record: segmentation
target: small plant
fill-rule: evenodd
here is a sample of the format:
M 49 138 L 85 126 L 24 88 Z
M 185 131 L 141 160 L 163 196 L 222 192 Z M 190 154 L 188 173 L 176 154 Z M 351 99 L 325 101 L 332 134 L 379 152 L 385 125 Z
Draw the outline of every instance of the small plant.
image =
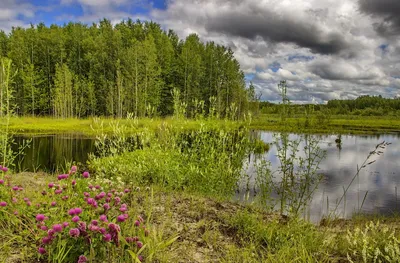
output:
M 366 263 L 373 262 L 398 262 L 400 258 L 400 242 L 395 231 L 390 230 L 387 226 L 381 226 L 379 222 L 376 223 L 372 222 L 367 223 L 364 229 L 357 228 L 353 231 L 348 231 L 346 238 L 348 249 L 347 259 L 351 262 L 362 262 Z
M 136 214 L 131 208 L 136 205 L 132 203 L 134 192 L 131 188 L 121 188 L 112 181 L 104 180 L 97 181 L 92 179 L 87 171 L 79 174 L 76 166 L 72 166 L 69 172 L 57 176 L 57 183 L 51 182 L 40 191 L 40 195 L 32 197 L 26 196 L 27 191 L 19 185 L 13 184 L 13 177 L 7 173 L 8 169 L 1 166 L 2 176 L 0 183 L 0 225 L 2 229 L 18 229 L 15 235 L 21 235 L 22 239 L 19 245 L 23 246 L 21 242 L 33 243 L 37 245 L 36 249 L 37 257 L 53 262 L 96 262 L 100 261 L 115 262 L 141 262 L 146 256 L 146 244 L 151 238 L 151 233 L 142 216 Z

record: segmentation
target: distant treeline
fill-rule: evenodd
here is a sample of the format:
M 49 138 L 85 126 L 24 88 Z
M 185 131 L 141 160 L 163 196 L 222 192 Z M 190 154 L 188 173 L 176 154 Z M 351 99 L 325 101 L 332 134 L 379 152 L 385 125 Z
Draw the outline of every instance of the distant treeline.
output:
M 353 100 L 331 100 L 326 103 L 328 104 L 305 104 L 301 105 L 297 104 L 293 104 L 289 105 L 291 114 L 304 114 L 316 112 L 322 112 L 330 114 L 345 115 L 377 116 L 392 115 L 400 115 L 400 98 L 384 98 L 381 96 L 370 96 L 361 96 Z M 268 102 L 259 102 L 260 112 L 268 114 L 276 114 L 280 113 L 280 104 L 276 104 Z
M 139 117 L 154 115 L 171 115 L 175 106 L 180 106 L 185 114 L 190 117 L 200 111 L 206 114 L 211 110 L 217 115 L 222 116 L 229 114 L 241 115 L 248 110 L 248 94 L 243 73 L 238 62 L 230 49 L 212 42 L 202 43 L 196 34 L 189 35 L 185 40 L 180 40 L 174 31 L 164 31 L 157 23 L 127 20 L 115 25 L 105 19 L 96 24 L 88 25 L 70 22 L 64 26 L 39 24 L 26 29 L 18 27 L 12 29 L 10 35 L 0 31 L 0 57 L 11 59 L 16 74 L 13 79 L 12 87 L 13 91 L 12 102 L 14 110 L 18 115 L 50 115 L 62 117 L 83 117 L 93 115 L 124 117 L 129 113 Z M 6 92 L 0 88 L 0 94 Z

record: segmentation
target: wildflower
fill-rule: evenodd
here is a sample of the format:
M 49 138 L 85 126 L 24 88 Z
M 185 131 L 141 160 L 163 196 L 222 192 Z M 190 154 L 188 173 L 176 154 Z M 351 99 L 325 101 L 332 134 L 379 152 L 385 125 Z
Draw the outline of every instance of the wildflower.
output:
M 96 200 L 99 200 L 105 197 L 106 195 L 106 193 L 104 192 L 102 192 L 96 196 Z
M 108 197 L 104 200 L 108 203 L 112 202 L 111 201 L 111 199 L 112 198 Z
M 96 189 L 100 189 L 101 188 L 100 185 L 96 185 L 95 187 Z
M 56 191 L 55 189 L 55 194 L 61 194 L 62 192 L 62 190 L 61 189 L 57 189 Z
M 132 237 L 126 237 L 125 239 L 127 243 L 131 243 L 135 242 L 135 239 Z
M 76 184 L 76 180 L 73 180 L 71 184 L 73 185 L 71 186 L 75 186 Z
M 143 247 L 143 243 L 139 241 L 137 241 L 136 244 L 139 249 Z
M 54 230 L 55 229 L 49 229 L 48 232 L 48 236 L 51 237 L 56 233 Z
M 87 200 L 87 204 L 92 205 L 93 204 L 95 200 L 92 198 L 88 198 Z
M 79 227 L 78 227 L 81 232 L 86 232 L 86 222 L 80 222 L 79 225 Z
M 74 216 L 72 219 L 72 221 L 76 223 L 80 221 L 80 218 L 78 216 Z
M 97 202 L 95 200 L 92 205 L 94 208 L 97 208 L 98 206 Z
M 95 225 L 91 224 L 89 224 L 88 229 L 93 232 L 95 232 L 99 231 L 99 227 Z
M 56 232 L 62 232 L 63 228 L 62 229 L 62 225 L 58 224 L 54 224 L 56 225 L 53 225 L 52 229 Z
M 126 204 L 122 204 L 119 210 L 122 212 L 124 212 L 128 210 L 127 207 L 127 205 Z
M 74 173 L 77 171 L 77 166 L 72 166 L 71 168 L 71 172 Z
M 54 200 L 51 204 L 52 207 L 56 206 L 56 202 Z
M 107 195 L 108 197 L 112 197 L 112 193 L 109 192 Z
M 54 183 L 49 183 L 48 186 L 49 188 L 53 188 L 54 187 Z
M 106 229 L 104 227 L 100 227 L 102 228 L 99 228 L 99 232 L 104 235 L 106 233 Z
M 89 178 L 90 174 L 89 176 L 89 172 L 85 171 L 86 172 L 83 172 L 82 176 L 85 178 Z
M 72 228 L 71 230 L 70 228 L 69 235 L 72 237 L 79 237 L 80 233 L 80 230 L 77 228 Z
M 143 256 L 142 255 L 138 255 L 138 258 L 141 263 L 143 260 Z
M 46 191 L 42 191 L 42 193 L 40 193 L 44 196 L 48 194 L 47 193 Z
M 117 221 L 120 222 L 124 222 L 127 218 L 126 219 L 125 215 L 120 215 L 117 217 Z
M 4 180 L 1 179 L 0 182 L 0 184 L 4 184 Z
M 115 204 L 119 204 L 121 200 L 119 197 L 116 197 L 114 200 Z
M 39 214 L 36 216 L 36 220 L 40 222 L 44 221 L 45 219 L 45 215 L 41 214 Z
M 12 186 L 12 190 L 17 191 L 18 191 L 19 187 L 18 186 L 14 186 L 13 188 Z
M 17 203 L 18 202 L 17 198 L 13 197 L 12 200 L 13 203 Z M 29 202 L 29 201 L 28 200 L 28 202 Z
M 109 203 L 105 203 L 103 206 L 103 207 L 105 210 L 106 211 L 110 209 L 110 204 Z
M 43 255 L 43 254 L 47 253 L 46 252 L 45 248 L 41 247 L 38 248 L 38 253 Z
M 140 221 L 136 220 L 134 224 L 137 228 L 138 227 L 140 226 Z
M 67 228 L 69 225 L 69 223 L 67 222 L 65 222 L 62 224 L 63 228 Z
M 27 207 L 28 206 L 31 206 L 32 202 L 31 204 L 31 201 L 30 201 L 26 202 Z
M 8 170 L 8 168 L 4 166 L 0 169 L 4 172 L 7 172 Z
M 103 241 L 108 242 L 110 242 L 112 238 L 111 234 L 105 234 L 103 237 Z
M 42 243 L 45 245 L 50 244 L 52 240 L 51 236 L 47 236 L 42 238 Z
M 68 196 L 64 196 L 63 195 L 62 200 L 66 200 L 70 197 Z
M 20 213 L 18 211 L 14 211 L 14 215 L 18 215 Z
M 105 215 L 101 215 L 100 217 L 100 221 L 107 222 L 108 220 L 107 221 L 107 216 Z
M 74 211 L 75 209 L 75 214 L 78 215 L 82 213 L 82 209 L 80 208 L 75 208 Z
M 131 191 L 129 189 L 125 189 L 124 191 L 125 193 L 129 193 Z
M 48 227 L 44 225 L 39 227 L 41 228 L 40 229 L 44 231 L 48 231 Z
M 98 225 L 98 221 L 96 220 L 92 220 L 92 222 L 91 223 L 96 226 Z
M 87 258 L 83 255 L 81 255 L 80 257 L 79 255 L 78 263 L 86 263 L 87 262 Z

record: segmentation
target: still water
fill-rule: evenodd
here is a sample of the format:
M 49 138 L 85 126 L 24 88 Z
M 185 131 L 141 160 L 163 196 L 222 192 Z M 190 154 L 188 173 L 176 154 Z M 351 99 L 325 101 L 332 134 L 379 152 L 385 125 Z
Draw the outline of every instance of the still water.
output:
M 326 215 L 336 207 L 336 203 L 343 195 L 344 190 L 349 184 L 356 173 L 358 164 L 360 167 L 370 152 L 375 149 L 375 146 L 383 141 L 391 143 L 384 151 L 382 155 L 370 158 L 377 161 L 361 170 L 360 174 L 351 185 L 345 197 L 338 208 L 336 214 L 342 217 L 350 217 L 353 213 L 358 212 L 362 204 L 362 212 L 369 213 L 389 214 L 395 212 L 400 212 L 400 134 L 390 135 L 370 135 L 366 136 L 356 135 L 341 136 L 341 143 L 336 143 L 337 136 L 324 135 L 318 136 L 320 148 L 326 152 L 326 157 L 320 163 L 318 173 L 324 176 L 314 194 L 313 198 L 305 216 L 309 219 L 316 222 Z M 279 160 L 277 157 L 277 148 L 273 145 L 269 151 L 261 157 L 271 162 L 271 170 L 276 171 L 279 167 Z M 254 183 L 256 157 L 252 155 L 246 173 L 252 175 L 251 179 Z M 259 132 L 262 140 L 269 143 L 274 141 L 274 134 L 270 132 Z M 298 135 L 291 134 L 290 139 L 299 139 Z M 305 146 L 304 141 L 299 145 L 299 150 Z M 366 194 L 365 203 L 362 202 Z
M 32 136 L 27 135 L 25 136 L 15 136 L 14 139 L 15 140 L 14 151 L 17 151 L 18 147 L 23 144 L 23 141 L 30 140 L 29 147 L 24 149 L 24 154 L 15 160 L 15 166 L 18 171 L 25 171 L 34 172 L 39 171 L 52 172 L 65 170 L 66 164 L 72 162 L 79 163 L 85 165 L 89 154 L 95 151 L 94 138 L 85 137 L 81 135 L 71 134 L 58 134 L 56 135 Z
M 341 144 L 336 143 L 337 136 L 324 135 L 319 137 L 319 146 L 326 151 L 326 157 L 320 164 L 318 173 L 323 174 L 323 179 L 315 193 L 307 213 L 308 218 L 313 221 L 319 221 L 323 215 L 328 213 L 328 203 L 331 210 L 336 202 L 343 194 L 343 187 L 347 187 L 357 170 L 357 164 L 361 165 L 370 151 L 374 150 L 375 146 L 382 141 L 391 143 L 378 158 L 373 158 L 376 162 L 362 170 L 359 176 L 354 182 L 347 193 L 346 198 L 337 211 L 340 216 L 348 217 L 357 211 L 367 192 L 367 195 L 361 211 L 365 212 L 387 214 L 394 212 L 400 212 L 400 167 L 400 134 L 396 135 L 370 135 L 366 136 L 350 135 L 341 137 Z M 53 172 L 57 170 L 61 171 L 68 161 L 85 164 L 88 159 L 88 154 L 95 151 L 94 139 L 72 134 L 60 134 L 62 135 L 30 136 L 21 136 L 15 137 L 16 147 L 21 144 L 23 140 L 31 139 L 30 147 L 25 149 L 25 156 L 16 160 L 16 168 L 21 171 L 36 171 L 40 170 Z M 276 147 L 271 146 L 270 151 L 260 157 L 270 161 L 272 171 L 278 170 L 279 164 Z M 250 181 L 254 182 L 256 156 L 251 156 L 246 169 L 247 174 L 251 175 Z M 264 142 L 270 143 L 274 141 L 274 133 L 259 131 L 258 134 Z M 290 138 L 295 139 L 299 136 L 291 134 Z M 299 147 L 304 147 L 304 141 Z

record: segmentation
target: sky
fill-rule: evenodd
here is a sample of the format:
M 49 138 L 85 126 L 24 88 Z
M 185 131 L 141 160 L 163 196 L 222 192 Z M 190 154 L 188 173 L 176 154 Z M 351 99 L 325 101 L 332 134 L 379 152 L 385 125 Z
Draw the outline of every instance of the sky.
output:
M 166 30 L 173 29 L 182 39 L 192 33 L 197 33 L 202 41 L 214 41 L 219 44 L 224 44 L 232 49 L 245 74 L 247 83 L 253 82 L 262 99 L 268 101 L 279 101 L 277 85 L 281 80 L 287 80 L 289 99 L 295 103 L 323 103 L 332 99 L 352 99 L 362 95 L 381 95 L 386 98 L 400 96 L 400 15 L 400 0 L 152 0 L 0 0 L 0 29 L 10 33 L 12 26 L 27 26 L 31 23 L 60 24 L 71 21 L 78 21 L 90 24 L 105 17 L 115 23 L 127 18 L 156 21 Z

